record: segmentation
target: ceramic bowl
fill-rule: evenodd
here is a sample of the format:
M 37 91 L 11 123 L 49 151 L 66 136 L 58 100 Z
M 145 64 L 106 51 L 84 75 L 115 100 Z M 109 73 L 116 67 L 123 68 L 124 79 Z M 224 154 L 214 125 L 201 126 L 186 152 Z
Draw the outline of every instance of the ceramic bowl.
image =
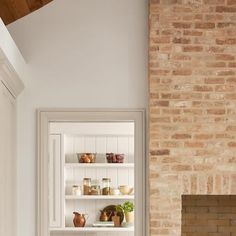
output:
M 127 185 L 123 185 L 119 186 L 119 188 L 120 192 L 124 195 L 130 195 L 133 191 L 133 187 L 131 187 Z
M 120 194 L 120 190 L 117 188 L 111 188 L 110 190 L 110 194 L 113 195 L 119 195 Z

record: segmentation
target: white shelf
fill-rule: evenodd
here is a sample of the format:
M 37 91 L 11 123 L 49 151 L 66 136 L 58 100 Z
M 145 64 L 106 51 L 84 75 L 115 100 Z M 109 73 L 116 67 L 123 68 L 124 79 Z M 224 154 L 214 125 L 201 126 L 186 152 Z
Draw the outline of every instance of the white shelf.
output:
M 93 163 L 89 164 L 83 163 L 65 163 L 65 167 L 70 168 L 100 168 L 98 167 L 103 168 L 134 168 L 134 163 Z
M 65 198 L 67 200 L 91 200 L 100 199 L 104 200 L 119 199 L 134 199 L 134 195 L 86 195 L 76 196 L 70 195 L 66 195 Z
M 76 227 L 66 227 L 64 228 L 52 228 L 51 227 L 50 232 L 69 232 L 75 232 L 73 233 L 82 232 L 134 232 L 134 227 Z

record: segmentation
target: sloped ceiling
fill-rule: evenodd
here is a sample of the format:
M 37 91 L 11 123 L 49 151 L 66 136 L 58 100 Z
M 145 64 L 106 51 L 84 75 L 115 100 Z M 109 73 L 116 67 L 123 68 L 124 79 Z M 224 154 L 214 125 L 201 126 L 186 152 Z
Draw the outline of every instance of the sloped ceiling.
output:
M 48 3 L 52 1 L 53 0 L 0 0 L 0 16 L 5 24 L 6 25 L 11 23 L 24 16 L 29 14 L 34 11 L 42 7 Z

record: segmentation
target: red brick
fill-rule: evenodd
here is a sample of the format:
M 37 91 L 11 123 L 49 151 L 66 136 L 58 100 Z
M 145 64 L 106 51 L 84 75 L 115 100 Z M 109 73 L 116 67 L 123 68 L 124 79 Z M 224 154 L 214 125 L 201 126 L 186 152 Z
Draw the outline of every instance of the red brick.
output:
M 216 44 L 221 45 L 235 45 L 236 43 L 236 38 L 221 39 L 217 38 L 216 39 Z
M 198 29 L 211 29 L 215 28 L 215 23 L 207 22 L 203 23 L 195 23 L 195 28 Z
M 165 155 L 169 155 L 170 154 L 170 150 L 166 149 L 161 149 L 157 150 L 151 150 L 150 153 L 152 155 L 158 156 Z
M 230 125 L 226 127 L 226 131 L 231 131 L 235 132 L 236 130 L 236 126 Z
M 168 5 L 173 4 L 177 4 L 178 2 L 178 0 L 161 0 L 161 4 L 165 4 Z
M 235 56 L 230 54 L 217 54 L 216 56 L 216 60 L 225 60 L 223 61 L 228 60 L 226 61 L 230 60 L 234 60 L 235 58 Z
M 194 137 L 194 138 L 199 139 L 204 139 L 205 140 L 214 138 L 213 137 L 213 135 L 211 134 L 196 134 Z
M 194 171 L 210 171 L 214 169 L 214 166 L 211 164 L 195 164 L 193 167 Z
M 220 5 L 225 3 L 225 0 L 204 0 L 204 4 L 209 4 Z
M 199 52 L 203 51 L 203 47 L 201 46 L 184 46 L 183 48 L 183 52 Z
M 192 169 L 191 165 L 173 165 L 172 168 L 172 170 L 177 171 L 191 171 Z
M 200 142 L 195 142 L 197 141 L 193 142 L 186 142 L 184 143 L 184 147 L 191 148 L 203 148 L 204 147 L 204 143 Z
M 234 147 L 235 149 L 236 145 L 236 142 L 229 142 L 228 145 L 228 147 Z
M 218 21 L 223 20 L 224 16 L 221 14 L 210 14 L 208 15 L 209 14 L 205 15 L 205 20 L 208 21 Z
M 203 34 L 203 32 L 202 31 L 192 30 L 184 30 L 183 34 L 189 36 L 202 36 Z
M 157 100 L 159 101 L 156 101 L 154 105 L 157 106 L 163 107 L 164 105 L 164 107 L 169 106 L 169 101 L 161 100 Z
M 228 83 L 231 83 L 236 84 L 236 77 L 231 77 L 233 78 L 229 78 L 225 81 Z
M 195 90 L 193 91 L 206 92 L 213 91 L 213 88 L 209 86 L 201 85 L 195 85 L 193 89 Z
M 218 92 L 231 92 L 235 91 L 235 87 L 236 86 L 232 85 L 226 84 L 228 85 L 217 85 L 215 86 L 215 90 Z
M 206 67 L 213 68 L 219 68 L 226 67 L 226 63 L 224 62 L 207 62 L 206 65 Z
M 182 19 L 183 21 L 187 21 L 202 20 L 203 19 L 203 15 L 201 14 L 192 14 L 190 15 L 183 15 Z
M 224 78 L 214 77 L 216 78 L 206 78 L 204 82 L 206 83 L 204 84 L 224 84 L 225 81 Z
M 224 115 L 226 113 L 225 109 L 208 109 L 207 112 L 207 114 L 212 115 Z
M 223 28 L 234 27 L 236 24 L 236 23 L 230 22 L 219 22 L 221 23 L 217 23 L 217 27 L 219 28 Z
M 216 12 L 220 12 L 221 13 L 225 12 L 226 13 L 232 13 L 236 12 L 236 7 L 230 7 L 220 6 L 216 6 Z
M 235 75 L 235 71 L 233 70 L 226 70 L 224 71 L 219 71 L 218 70 L 217 75 L 222 76 L 224 76 Z
M 163 44 L 170 43 L 170 37 L 168 36 L 164 36 L 160 37 L 157 37 L 150 39 L 154 42 L 153 43 L 159 44 Z
M 191 39 L 190 38 L 186 38 L 180 37 L 179 38 L 175 37 L 172 42 L 178 44 L 187 44 L 191 43 Z
M 179 22 L 175 22 L 172 24 L 174 28 L 184 29 L 189 28 L 191 27 L 191 23 Z
M 175 60 L 179 61 L 182 60 L 191 60 L 191 56 L 183 54 L 174 54 L 172 59 Z
M 223 53 L 225 51 L 225 47 L 219 46 L 210 46 L 207 51 L 211 53 Z
M 236 5 L 236 0 L 227 0 L 227 5 Z
M 236 62 L 229 62 L 228 64 L 228 68 L 229 67 L 235 68 L 236 66 Z
M 187 76 L 192 74 L 192 70 L 188 69 L 176 69 L 175 71 L 174 69 L 172 74 L 174 75 L 178 75 Z
M 174 139 L 190 139 L 191 137 L 191 135 L 189 134 L 175 134 L 171 137 Z

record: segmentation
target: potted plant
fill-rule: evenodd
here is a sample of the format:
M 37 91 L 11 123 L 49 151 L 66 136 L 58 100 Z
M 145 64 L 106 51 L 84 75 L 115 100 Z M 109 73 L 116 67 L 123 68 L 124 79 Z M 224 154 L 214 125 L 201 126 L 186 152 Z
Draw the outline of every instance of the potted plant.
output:
M 123 211 L 125 215 L 126 223 L 134 223 L 134 203 L 130 202 L 131 201 L 127 201 L 122 205 L 118 205 L 116 208 L 117 211 Z

